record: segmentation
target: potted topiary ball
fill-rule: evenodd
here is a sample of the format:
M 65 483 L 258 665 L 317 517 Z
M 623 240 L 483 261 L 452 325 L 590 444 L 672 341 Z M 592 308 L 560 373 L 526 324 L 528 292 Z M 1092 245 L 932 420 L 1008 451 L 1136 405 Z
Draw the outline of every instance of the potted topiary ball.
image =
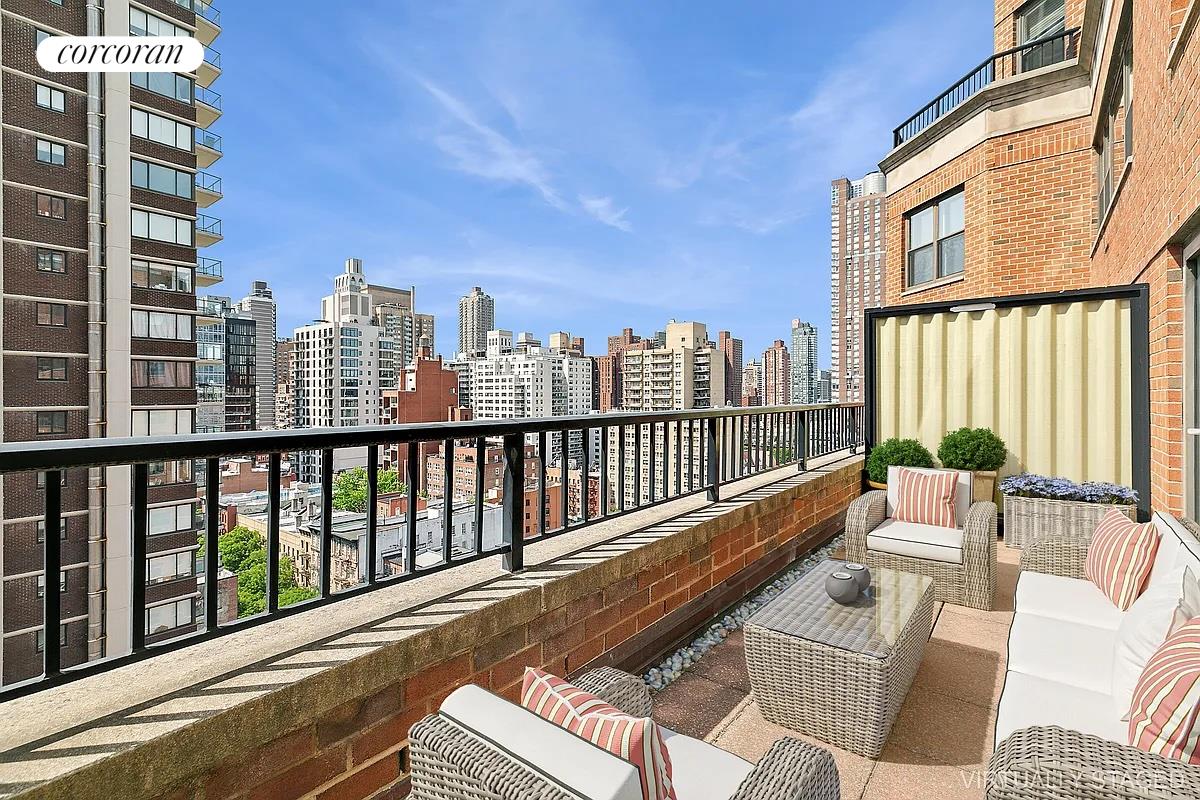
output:
M 1007 453 L 1005 443 L 989 428 L 968 428 L 964 427 L 946 434 L 938 447 L 938 457 L 945 468 L 973 472 L 973 501 L 993 500 L 997 473 L 1006 461 Z
M 931 468 L 935 466 L 932 456 L 927 448 L 916 439 L 907 439 L 891 438 L 872 448 L 866 464 L 869 486 L 878 489 L 886 488 L 888 466 L 900 466 L 922 468 Z

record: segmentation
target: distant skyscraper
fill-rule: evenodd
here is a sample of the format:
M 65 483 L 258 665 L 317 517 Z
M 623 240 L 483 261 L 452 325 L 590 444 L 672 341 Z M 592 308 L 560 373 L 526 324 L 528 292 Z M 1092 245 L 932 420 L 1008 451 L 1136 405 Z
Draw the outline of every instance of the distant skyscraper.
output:
M 742 393 L 743 351 L 743 343 L 741 339 L 732 337 L 729 331 L 720 331 L 718 335 L 718 347 L 725 359 L 725 387 L 724 406 L 737 406 L 741 404 Z
M 819 375 L 818 354 L 817 356 L 818 340 L 816 328 L 810 324 L 794 318 L 791 329 L 791 402 L 797 404 L 812 404 L 817 403 Z
M 826 404 L 831 402 L 831 370 L 821 369 L 819 373 L 817 403 L 824 403 Z
M 853 183 L 844 178 L 833 181 L 831 193 L 832 244 L 831 263 L 831 347 L 832 399 L 837 402 L 855 402 L 863 400 L 863 320 L 865 310 L 882 304 L 882 280 L 885 251 L 886 180 L 882 173 L 874 172 Z
M 740 399 L 740 405 L 744 407 L 759 406 L 763 405 L 761 388 L 763 375 L 761 362 L 752 360 L 743 367 L 741 383 L 742 387 L 742 395 Z
M 276 396 L 276 415 L 275 420 L 277 429 L 290 429 L 294 427 L 295 415 L 295 399 L 293 367 L 293 341 L 290 337 L 276 340 L 276 371 L 277 375 Z
M 278 381 L 276 358 L 277 309 L 272 292 L 265 281 L 252 281 L 250 293 L 237 304 L 237 309 L 255 322 L 255 341 L 254 378 L 255 392 L 254 429 L 272 429 L 276 427 L 276 388 Z
M 346 260 L 344 272 L 336 277 L 333 294 L 322 299 L 322 319 L 296 329 L 293 347 L 293 369 L 295 397 L 295 428 L 344 427 L 383 424 L 382 391 L 395 386 L 394 342 L 373 318 L 371 302 L 361 260 L 352 258 Z M 366 464 L 366 448 L 341 448 L 335 451 L 335 471 Z M 304 482 L 315 482 L 319 476 L 319 452 L 302 452 L 299 458 L 298 475 Z
M 783 340 L 775 340 L 771 347 L 764 351 L 762 364 L 763 376 L 763 406 L 782 405 L 790 404 L 791 373 L 789 352 Z
M 470 293 L 459 299 L 459 355 L 473 356 L 483 353 L 487 348 L 487 332 L 495 329 L 495 310 L 494 299 L 482 291 L 478 286 L 471 288 Z
M 370 284 L 367 288 L 371 298 L 373 315 L 377 322 L 394 341 L 395 345 L 397 373 L 414 362 L 422 345 L 432 348 L 436 340 L 433 315 L 417 313 L 415 309 L 415 287 L 401 289 Z

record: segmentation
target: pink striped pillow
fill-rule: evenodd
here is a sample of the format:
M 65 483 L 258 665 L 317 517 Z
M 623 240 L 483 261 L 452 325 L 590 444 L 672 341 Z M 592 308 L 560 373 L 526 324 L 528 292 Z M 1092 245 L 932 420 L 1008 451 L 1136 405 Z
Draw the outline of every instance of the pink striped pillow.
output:
M 1153 523 L 1137 524 L 1116 508 L 1106 513 L 1097 525 L 1085 560 L 1085 576 L 1101 589 L 1108 598 L 1121 610 L 1127 610 L 1142 592 L 1151 571 L 1160 538 Z
M 1168 637 L 1147 663 L 1134 691 L 1129 724 L 1129 744 L 1142 750 L 1193 764 L 1200 764 L 1200 617 L 1194 617 Z
M 652 719 L 630 716 L 564 680 L 538 669 L 525 668 L 520 702 L 525 708 L 627 761 L 637 768 L 640 774 L 643 800 L 676 800 L 671 777 L 671 763 L 658 726 Z
M 955 495 L 958 483 L 958 474 L 951 471 L 942 471 L 926 473 L 900 468 L 897 472 L 898 488 L 898 502 L 893 516 L 897 520 L 948 528 L 956 528 Z

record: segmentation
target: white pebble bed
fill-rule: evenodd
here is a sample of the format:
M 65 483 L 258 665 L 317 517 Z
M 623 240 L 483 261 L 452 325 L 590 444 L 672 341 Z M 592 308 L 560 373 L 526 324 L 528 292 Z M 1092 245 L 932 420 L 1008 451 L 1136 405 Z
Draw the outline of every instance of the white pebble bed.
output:
M 839 536 L 796 562 L 785 572 L 752 597 L 745 600 L 731 609 L 700 636 L 668 657 L 660 664 L 648 670 L 643 677 L 648 686 L 654 691 L 662 690 L 681 676 L 713 648 L 725 640 L 730 633 L 742 627 L 746 620 L 768 602 L 804 575 L 818 563 L 831 557 L 834 550 L 841 545 L 843 538 Z

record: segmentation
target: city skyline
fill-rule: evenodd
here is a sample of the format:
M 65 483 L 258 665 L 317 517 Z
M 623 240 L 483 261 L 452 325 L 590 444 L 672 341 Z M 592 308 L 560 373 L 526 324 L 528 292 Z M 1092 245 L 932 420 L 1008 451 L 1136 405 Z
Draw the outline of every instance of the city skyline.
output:
M 667 9 L 483 9 L 449 25 L 417 6 L 391 15 L 363 1 L 323 26 L 303 12 L 277 19 L 251 3 L 224 8 L 222 165 L 229 192 L 221 207 L 226 239 L 212 253 L 225 261 L 227 295 L 242 297 L 253 280 L 266 280 L 276 293 L 281 333 L 311 321 L 313 305 L 348 257 L 361 258 L 375 281 L 387 286 L 416 286 L 423 308 L 441 321 L 434 350 L 454 354 L 458 298 L 478 284 L 496 299 L 496 327 L 540 332 L 568 329 L 590 341 L 589 354 L 603 354 L 602 342 L 628 325 L 647 335 L 671 318 L 699 320 L 742 339 L 747 353 L 761 353 L 797 317 L 813 321 L 828 343 L 828 185 L 832 176 L 870 172 L 885 151 L 879 136 L 979 59 L 989 46 L 990 8 L 946 2 L 870 3 L 863 9 L 766 10 L 759 14 L 683 14 Z M 944 46 L 917 65 L 901 43 L 932 25 L 949 33 Z M 270 87 L 255 78 L 269 68 L 287 70 L 296 80 Z M 680 30 L 651 46 L 642 32 L 671 24 Z M 338 52 L 338 64 L 310 65 L 301 53 Z M 882 86 L 872 74 L 901 75 Z M 274 29 L 268 42 L 249 32 Z M 575 75 L 592 75 L 585 92 Z

